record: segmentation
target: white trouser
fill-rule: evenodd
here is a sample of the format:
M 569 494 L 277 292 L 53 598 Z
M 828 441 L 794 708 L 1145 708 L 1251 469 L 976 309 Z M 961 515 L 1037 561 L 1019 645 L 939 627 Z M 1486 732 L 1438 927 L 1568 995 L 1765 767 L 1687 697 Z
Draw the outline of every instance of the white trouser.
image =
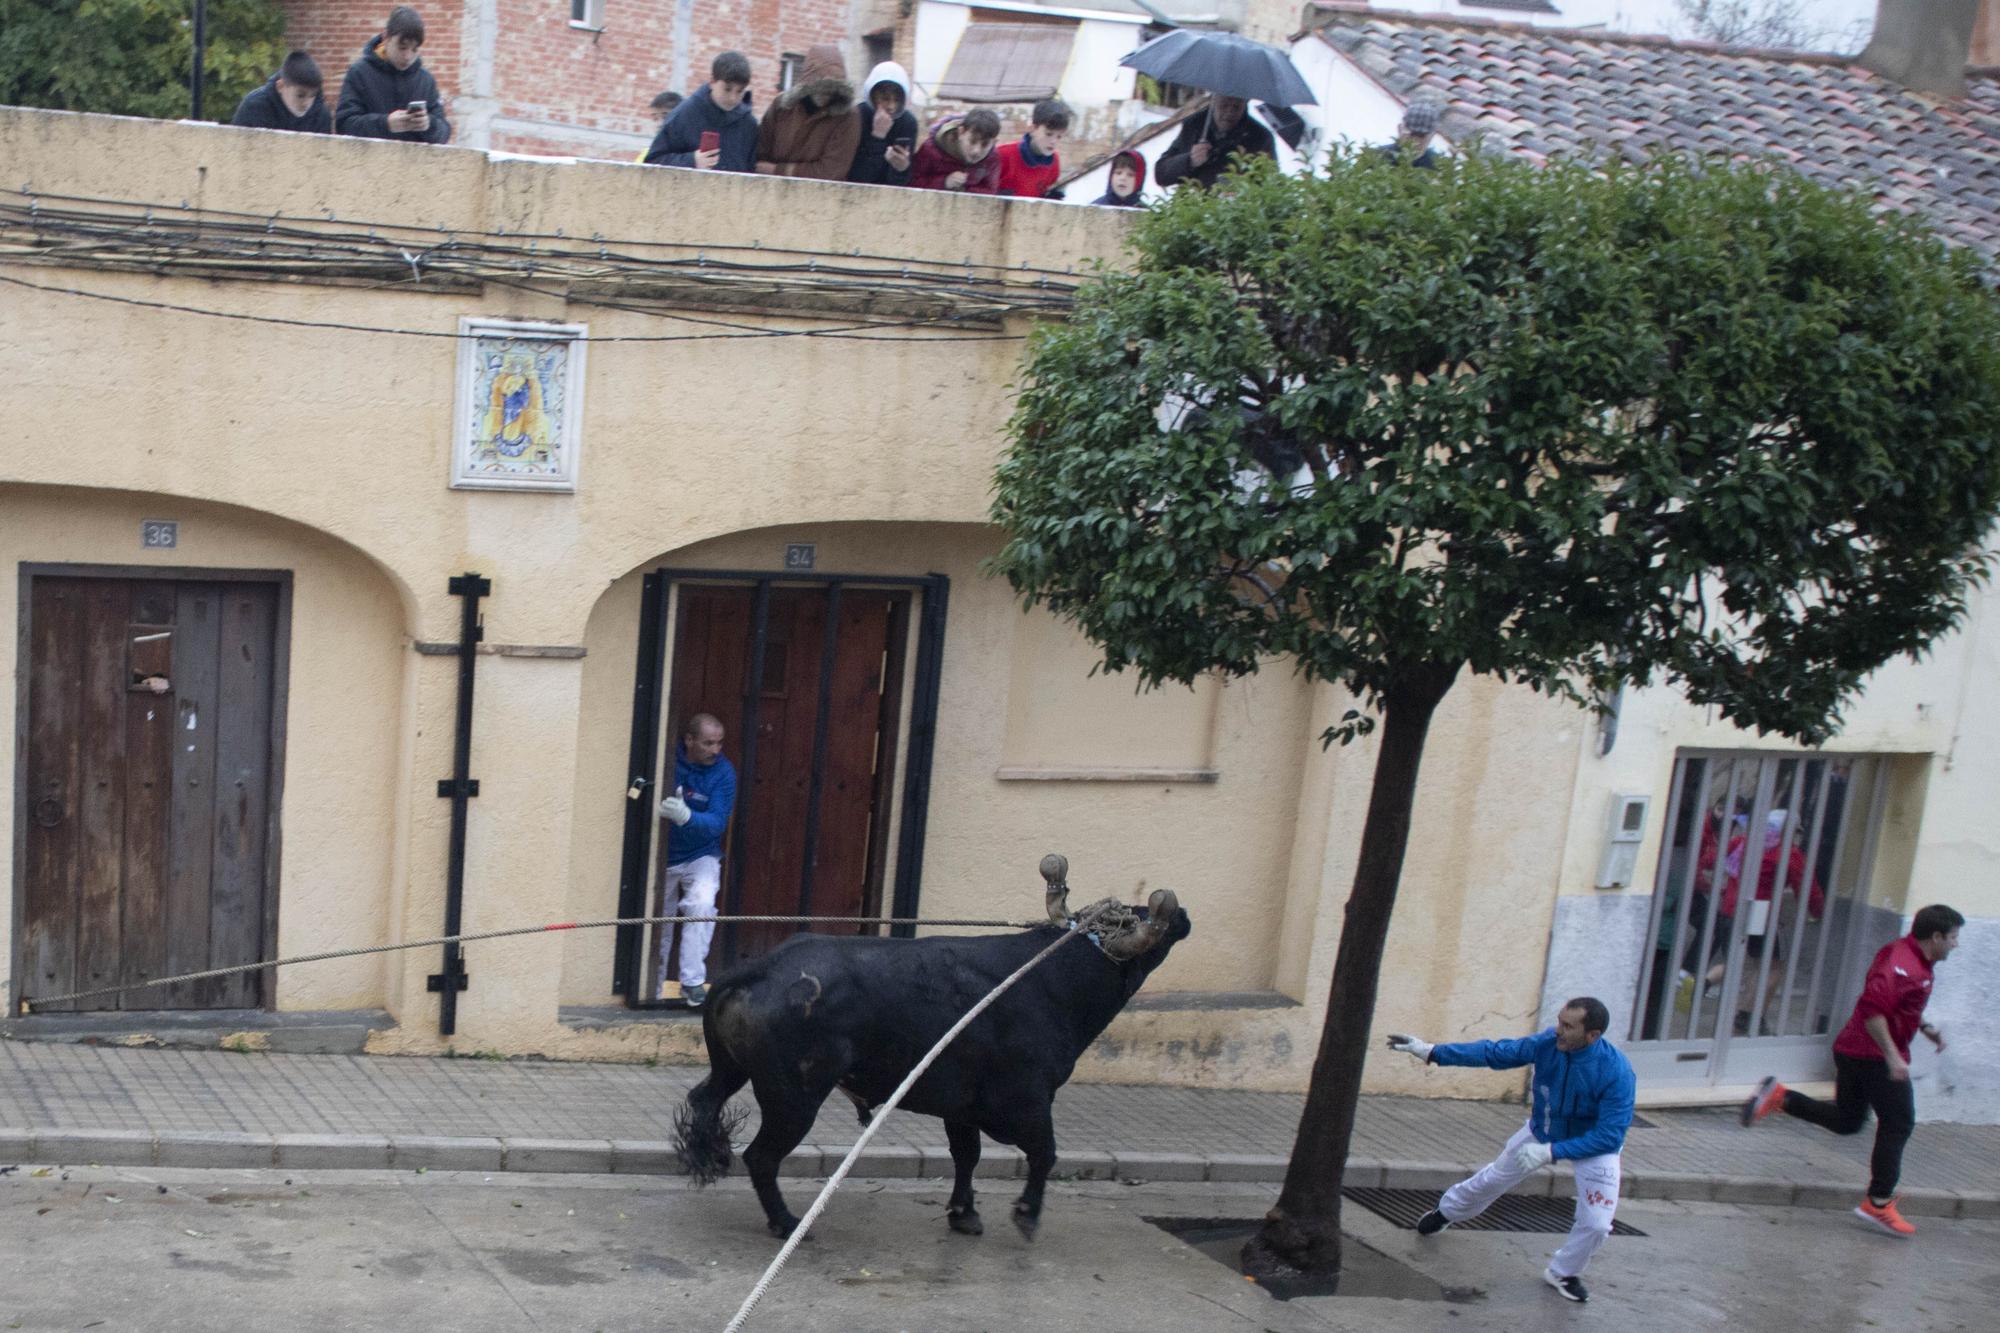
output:
M 1565 1243 L 1554 1255 L 1548 1267 L 1559 1277 L 1579 1276 L 1593 1255 L 1610 1234 L 1618 1198 L 1621 1169 L 1621 1156 L 1611 1153 L 1573 1161 L 1576 1198 L 1573 1225 Z M 1517 1167 L 1514 1154 L 1533 1137 L 1526 1121 L 1491 1163 L 1469 1178 L 1453 1186 L 1443 1196 L 1438 1208 L 1449 1222 L 1460 1222 L 1477 1216 L 1528 1174 Z
M 717 856 L 704 856 L 666 868 L 664 882 L 663 907 L 665 915 L 709 916 L 714 914 L 720 883 L 720 862 Z M 683 987 L 705 984 L 707 956 L 715 929 L 713 922 L 697 922 L 680 925 L 679 981 Z M 661 965 L 664 972 L 672 940 L 671 932 L 663 931 L 660 937 Z

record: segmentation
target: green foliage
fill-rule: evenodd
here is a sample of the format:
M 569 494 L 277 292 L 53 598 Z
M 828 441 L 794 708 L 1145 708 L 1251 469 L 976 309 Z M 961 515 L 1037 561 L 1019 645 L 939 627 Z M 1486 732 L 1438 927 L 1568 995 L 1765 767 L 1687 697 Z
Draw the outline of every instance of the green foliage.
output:
M 65 110 L 166 118 L 188 115 L 193 43 L 192 0 L 0 0 L 0 103 Z M 208 0 L 204 68 L 204 117 L 228 121 L 241 97 L 275 72 L 287 50 L 283 40 L 285 15 L 274 0 Z
M 1102 645 L 1106 669 L 1135 668 L 1147 684 L 1253 671 L 1276 655 L 1379 704 L 1403 681 L 1463 668 L 1583 701 L 1624 682 L 1669 681 L 1743 726 L 1819 742 L 1869 670 L 1924 647 L 1955 624 L 1989 560 L 1980 547 L 2000 507 L 2000 310 L 1969 253 L 1779 168 L 1670 160 L 1599 167 L 1476 155 L 1415 171 L 1368 156 L 1334 161 L 1324 180 L 1254 169 L 1220 191 L 1181 190 L 1134 232 L 1135 271 L 1099 274 L 1067 323 L 1036 333 L 992 512 L 1011 538 L 992 564 L 1030 604 L 1045 602 Z

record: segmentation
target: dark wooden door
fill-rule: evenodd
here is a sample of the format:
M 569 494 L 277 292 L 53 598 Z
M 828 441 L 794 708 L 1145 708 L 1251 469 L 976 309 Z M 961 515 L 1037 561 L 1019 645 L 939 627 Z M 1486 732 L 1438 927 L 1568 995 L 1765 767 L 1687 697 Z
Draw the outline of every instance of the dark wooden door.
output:
M 755 747 L 734 817 L 740 826 L 728 849 L 741 866 L 725 863 L 725 907 L 742 914 L 861 915 L 877 911 L 881 898 L 879 846 L 886 818 L 901 653 L 892 630 L 902 624 L 908 593 L 857 588 L 772 587 L 765 614 L 764 670 L 755 697 Z M 725 753 L 743 773 L 757 592 L 752 587 L 681 586 L 667 726 L 670 756 L 689 714 L 713 713 L 725 725 Z M 789 925 L 726 927 L 717 935 L 710 965 L 765 953 L 797 929 Z M 740 894 L 731 905 L 728 890 L 740 883 Z M 829 608 L 837 619 L 829 637 Z
M 263 956 L 274 900 L 270 860 L 280 588 L 271 583 L 37 576 L 29 599 L 23 848 L 15 970 L 25 999 L 255 961 Z M 64 1009 L 232 1008 L 268 1002 L 264 973 L 249 974 L 86 999 Z

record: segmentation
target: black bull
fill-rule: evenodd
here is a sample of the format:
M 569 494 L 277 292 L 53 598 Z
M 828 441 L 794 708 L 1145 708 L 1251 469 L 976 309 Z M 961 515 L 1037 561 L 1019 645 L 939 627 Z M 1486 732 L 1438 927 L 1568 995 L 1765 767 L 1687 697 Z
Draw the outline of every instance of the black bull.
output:
M 733 970 L 714 986 L 702 1015 L 711 1073 L 691 1091 L 677 1119 L 678 1146 L 686 1172 L 704 1183 L 728 1171 L 731 1149 L 724 1105 L 747 1082 L 753 1087 L 762 1125 L 742 1156 L 773 1235 L 788 1236 L 797 1225 L 776 1184 L 780 1164 L 808 1133 L 826 1096 L 839 1087 L 868 1115 L 883 1103 L 942 1035 L 994 987 L 1061 935 L 1053 924 L 1005 936 L 903 939 L 798 935 L 764 957 Z M 1079 939 L 1052 953 L 970 1024 L 916 1082 L 900 1106 L 944 1120 L 956 1177 L 946 1216 L 953 1230 L 977 1236 L 984 1229 L 974 1206 L 973 1172 L 980 1155 L 980 1133 L 1023 1150 L 1030 1171 L 1014 1211 L 1015 1225 L 1031 1239 L 1038 1225 L 1046 1181 L 1056 1158 L 1051 1101 L 1081 1055 L 1176 944 L 1190 933 L 1190 922 L 1170 893 L 1155 892 L 1148 919 L 1129 936 L 1099 947 Z

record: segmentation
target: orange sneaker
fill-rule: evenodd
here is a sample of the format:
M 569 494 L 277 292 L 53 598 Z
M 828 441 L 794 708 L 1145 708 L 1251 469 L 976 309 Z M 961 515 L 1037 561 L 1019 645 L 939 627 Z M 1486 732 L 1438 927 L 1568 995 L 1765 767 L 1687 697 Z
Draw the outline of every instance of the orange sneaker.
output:
M 1787 1088 L 1774 1077 L 1767 1076 L 1759 1084 L 1754 1094 L 1744 1103 L 1739 1116 L 1740 1124 L 1747 1128 L 1764 1118 L 1782 1109 Z
M 1903 1238 L 1911 1237 L 1917 1229 L 1901 1215 L 1893 1199 L 1882 1206 L 1865 1197 L 1854 1210 L 1855 1214 L 1887 1234 Z

